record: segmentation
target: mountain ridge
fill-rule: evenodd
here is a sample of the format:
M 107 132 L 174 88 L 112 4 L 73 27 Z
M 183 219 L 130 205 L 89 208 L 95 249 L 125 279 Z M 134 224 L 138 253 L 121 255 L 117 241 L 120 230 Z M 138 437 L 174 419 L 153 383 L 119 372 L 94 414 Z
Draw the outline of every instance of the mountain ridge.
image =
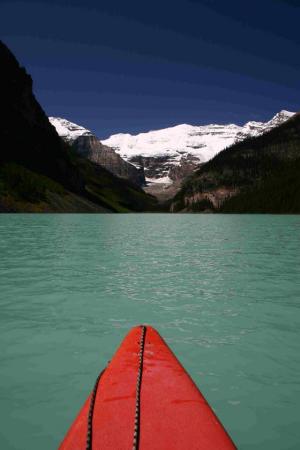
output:
M 283 123 L 296 113 L 284 110 L 277 113 L 267 122 L 249 121 L 243 125 L 229 124 L 218 124 L 198 125 L 180 124 L 175 126 L 132 135 L 128 133 L 121 133 L 115 134 L 106 139 L 99 141 L 104 145 L 110 147 L 126 161 L 143 171 L 148 185 L 145 190 L 158 196 L 163 194 L 170 198 L 179 188 L 182 181 L 202 164 L 208 161 L 225 148 L 250 137 L 258 136 Z M 58 128 L 60 133 L 65 135 L 67 140 L 71 141 L 81 132 L 88 135 L 92 131 L 61 118 L 50 118 L 51 122 L 59 121 Z
M 222 151 L 187 178 L 171 202 L 171 211 L 176 212 L 180 211 L 185 212 L 217 212 L 300 213 L 300 178 L 299 174 L 300 162 L 300 114 L 296 113 L 286 121 L 263 134 L 245 139 Z
M 150 157 L 167 155 L 173 156 L 177 162 L 185 154 L 190 154 L 199 159 L 199 162 L 206 162 L 212 158 L 220 151 L 238 141 L 250 136 L 256 136 L 268 131 L 293 116 L 296 113 L 284 110 L 281 110 L 272 117 L 269 121 L 265 122 L 248 121 L 243 125 L 237 125 L 233 123 L 225 124 L 219 124 L 213 123 L 205 125 L 198 125 L 180 124 L 175 126 L 133 135 L 126 133 L 119 133 L 101 141 L 103 144 L 108 145 L 118 151 L 122 157 L 129 160 L 133 157 L 138 156 Z

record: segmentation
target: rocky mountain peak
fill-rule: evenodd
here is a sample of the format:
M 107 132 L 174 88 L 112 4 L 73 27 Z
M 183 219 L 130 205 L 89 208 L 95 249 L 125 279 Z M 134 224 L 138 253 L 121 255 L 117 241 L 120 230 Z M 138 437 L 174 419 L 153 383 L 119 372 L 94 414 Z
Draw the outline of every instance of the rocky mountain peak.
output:
M 108 146 L 102 144 L 96 136 L 89 130 L 64 118 L 56 117 L 49 117 L 49 121 L 55 128 L 57 132 L 64 141 L 72 145 L 79 155 L 105 168 L 118 177 L 128 179 L 138 186 L 142 186 L 145 184 L 145 180 L 143 168 L 138 168 L 134 165 L 126 161 L 113 149 Z
M 294 116 L 295 112 L 291 112 L 286 110 L 282 110 L 276 114 L 275 115 L 270 121 L 265 124 L 268 126 L 277 126 L 279 125 L 293 116 Z
M 92 132 L 89 130 L 79 125 L 69 121 L 66 119 L 58 117 L 49 117 L 49 120 L 51 124 L 55 127 L 58 134 L 66 141 L 71 143 L 80 136 L 92 136 Z

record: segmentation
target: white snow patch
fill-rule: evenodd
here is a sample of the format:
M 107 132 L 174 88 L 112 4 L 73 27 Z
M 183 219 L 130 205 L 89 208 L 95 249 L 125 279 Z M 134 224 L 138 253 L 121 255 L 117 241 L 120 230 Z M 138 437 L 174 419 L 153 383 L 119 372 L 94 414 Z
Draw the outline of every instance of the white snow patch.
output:
M 55 127 L 58 134 L 65 140 L 69 142 L 75 141 L 74 140 L 78 137 L 84 135 L 92 135 L 91 131 L 81 126 L 62 118 L 56 117 L 49 117 L 49 120 L 51 124 Z
M 156 178 L 145 178 L 148 185 L 149 184 L 171 184 L 174 182 L 168 177 L 170 176 L 162 176 L 164 177 Z

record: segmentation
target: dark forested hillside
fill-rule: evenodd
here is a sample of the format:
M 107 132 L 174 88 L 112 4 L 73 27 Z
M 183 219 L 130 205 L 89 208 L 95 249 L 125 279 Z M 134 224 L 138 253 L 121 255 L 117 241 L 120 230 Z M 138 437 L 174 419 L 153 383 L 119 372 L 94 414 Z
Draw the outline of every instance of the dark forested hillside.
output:
M 187 180 L 173 200 L 171 208 L 174 211 L 206 211 L 239 212 L 271 212 L 286 213 L 299 212 L 300 146 L 300 113 L 296 115 L 280 126 L 259 137 L 248 139 L 222 151 L 210 161 L 204 165 Z
M 231 213 L 295 213 L 300 214 L 300 159 L 297 159 L 296 161 L 285 163 L 279 168 L 273 171 L 272 175 L 264 177 L 261 182 L 256 184 L 253 188 L 249 188 L 241 191 L 240 193 L 224 202 L 220 209 L 220 212 Z
M 20 65 L 8 48 L 0 41 L 1 80 L 0 87 L 1 98 L 0 115 L 0 134 L 1 138 L 0 157 L 0 211 L 79 211 L 83 212 L 108 211 L 136 211 L 155 210 L 156 202 L 154 198 L 146 194 L 135 185 L 128 181 L 120 179 L 100 166 L 78 157 L 68 145 L 62 141 L 34 96 L 32 90 L 32 79 Z

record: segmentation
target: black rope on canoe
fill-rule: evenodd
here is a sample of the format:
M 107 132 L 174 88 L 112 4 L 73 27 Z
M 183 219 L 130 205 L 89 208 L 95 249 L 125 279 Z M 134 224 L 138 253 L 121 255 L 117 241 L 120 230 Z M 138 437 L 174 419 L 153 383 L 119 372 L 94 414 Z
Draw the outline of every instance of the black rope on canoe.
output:
M 138 450 L 139 446 L 140 430 L 140 402 L 141 386 L 143 366 L 144 349 L 145 343 L 146 327 L 141 325 L 141 332 L 139 356 L 139 365 L 137 378 L 136 393 L 135 415 L 134 430 L 133 442 L 133 446 L 132 450 Z M 100 379 L 103 374 L 105 370 L 105 368 L 98 376 L 96 381 L 92 392 L 91 397 L 88 415 L 87 432 L 86 446 L 86 450 L 92 450 L 93 421 L 93 416 L 96 397 L 99 383 Z
M 97 378 L 92 392 L 91 397 L 88 416 L 87 430 L 86 449 L 87 450 L 92 450 L 92 441 L 93 421 L 93 415 L 96 396 L 99 383 L 101 377 L 105 370 L 106 369 L 102 370 Z
M 141 325 L 141 337 L 140 341 L 139 362 L 139 366 L 137 378 L 136 393 L 135 417 L 134 428 L 133 445 L 132 450 L 138 450 L 139 446 L 140 434 L 140 401 L 141 387 L 143 367 L 144 348 L 145 344 L 146 327 Z

